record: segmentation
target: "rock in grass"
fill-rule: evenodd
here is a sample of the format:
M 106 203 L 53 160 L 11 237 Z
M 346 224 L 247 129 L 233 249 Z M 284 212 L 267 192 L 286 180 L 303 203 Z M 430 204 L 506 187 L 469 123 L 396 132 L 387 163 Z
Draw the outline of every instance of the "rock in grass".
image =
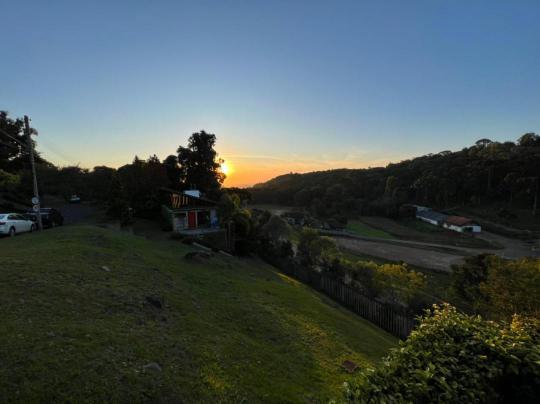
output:
M 110 268 L 106 267 L 108 266 L 103 266 L 100 268 L 104 271 L 109 272 L 111 271 Z
M 358 365 L 352 361 L 348 360 L 346 360 L 342 363 L 342 367 L 349 373 L 353 373 L 358 367 Z
M 161 366 L 157 363 L 155 362 L 151 362 L 143 366 L 143 370 L 149 370 L 154 371 L 161 372 L 162 370 Z

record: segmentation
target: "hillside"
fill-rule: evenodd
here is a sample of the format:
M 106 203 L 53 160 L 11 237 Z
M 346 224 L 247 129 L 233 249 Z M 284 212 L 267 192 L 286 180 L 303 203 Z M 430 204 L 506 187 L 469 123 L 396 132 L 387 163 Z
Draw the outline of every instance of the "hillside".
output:
M 351 215 L 373 215 L 396 216 L 400 205 L 409 202 L 431 206 L 443 209 L 467 206 L 482 210 L 489 205 L 496 219 L 518 227 L 540 229 L 540 178 L 540 136 L 530 133 L 519 138 L 517 142 L 494 142 L 483 138 L 471 146 L 455 152 L 444 151 L 390 164 L 383 168 L 355 169 L 340 169 L 299 174 L 286 174 L 250 188 L 254 204 L 276 204 L 308 208 L 315 216 L 324 217 Z M 538 213 L 534 219 L 533 212 Z
M 183 255 L 193 249 L 176 241 L 150 241 L 137 236 L 93 226 L 68 226 L 36 234 L 1 240 L 0 303 L 3 312 L 0 333 L 0 402 L 98 402 L 171 402 L 242 402 L 317 402 L 340 396 L 342 383 L 350 377 L 339 367 L 348 358 L 362 366 L 378 362 L 397 341 L 392 337 L 295 281 L 277 273 L 267 265 L 255 260 L 220 256 L 189 262 Z

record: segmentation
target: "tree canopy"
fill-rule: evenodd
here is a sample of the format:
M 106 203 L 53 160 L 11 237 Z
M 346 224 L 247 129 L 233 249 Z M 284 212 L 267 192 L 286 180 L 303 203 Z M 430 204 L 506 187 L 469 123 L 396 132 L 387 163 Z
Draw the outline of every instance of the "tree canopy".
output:
M 29 167 L 28 151 L 26 146 L 27 140 L 24 134 L 24 124 L 22 119 L 18 118 L 14 119 L 10 117 L 7 111 L 0 111 L 0 168 L 10 172 Z M 35 159 L 37 163 L 46 164 L 50 164 L 41 158 L 38 152 L 35 152 Z M 30 128 L 32 134 L 38 134 L 34 128 Z
M 540 317 L 540 260 L 533 258 L 525 258 L 517 260 L 509 260 L 497 256 L 484 254 L 466 258 L 465 263 L 455 266 L 452 275 L 453 280 L 452 286 L 453 294 L 470 305 L 473 312 L 479 313 L 491 319 L 508 319 L 515 313 L 531 316 Z
M 218 158 L 216 150 L 214 148 L 216 141 L 216 135 L 207 133 L 204 130 L 196 133 L 193 133 L 189 139 L 187 147 L 180 146 L 177 151 L 178 155 L 179 173 L 180 181 L 184 188 L 193 188 L 198 189 L 205 193 L 214 194 L 219 190 L 226 177 L 224 173 L 219 170 L 224 161 Z
M 462 205 L 476 205 L 498 201 L 518 207 L 529 208 L 537 215 L 540 169 L 540 135 L 528 133 L 519 138 L 517 142 L 497 142 L 482 138 L 474 145 L 455 152 L 444 151 L 390 164 L 385 167 L 362 169 L 340 169 L 299 174 L 292 173 L 280 176 L 264 183 L 255 185 L 251 190 L 254 203 L 293 205 L 309 209 L 316 216 L 331 216 L 345 212 L 360 214 L 396 215 L 402 203 L 415 203 L 440 208 Z

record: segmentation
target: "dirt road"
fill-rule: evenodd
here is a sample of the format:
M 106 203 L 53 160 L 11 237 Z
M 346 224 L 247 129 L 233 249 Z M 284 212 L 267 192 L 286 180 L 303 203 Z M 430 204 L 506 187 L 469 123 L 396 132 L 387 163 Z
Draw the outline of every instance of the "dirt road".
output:
M 355 236 L 340 237 L 333 236 L 339 246 L 360 254 L 386 259 L 392 261 L 403 261 L 415 266 L 443 271 L 451 271 L 451 266 L 463 262 L 464 257 L 486 253 L 498 255 L 504 258 L 516 259 L 526 257 L 540 257 L 540 250 L 535 248 L 534 245 L 520 240 L 511 239 L 484 231 L 481 237 L 489 241 L 505 247 L 501 249 L 482 249 L 457 247 L 440 244 L 403 240 L 393 240 L 370 238 Z

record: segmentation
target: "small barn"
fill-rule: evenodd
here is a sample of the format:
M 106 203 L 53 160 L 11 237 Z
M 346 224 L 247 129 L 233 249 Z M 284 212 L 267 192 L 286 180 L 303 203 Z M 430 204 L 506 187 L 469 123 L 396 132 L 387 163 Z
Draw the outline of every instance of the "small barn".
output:
M 448 216 L 444 222 L 443 227 L 451 230 L 463 233 L 481 233 L 481 226 L 473 221 L 472 219 L 464 217 L 458 216 Z
M 435 211 L 429 210 L 417 210 L 416 217 L 418 219 L 436 226 L 440 226 L 444 223 L 448 216 L 444 214 Z
M 186 235 L 197 235 L 220 231 L 219 223 L 217 213 L 217 203 L 202 196 L 198 190 L 176 191 L 163 188 L 164 202 L 162 206 L 162 214 L 165 220 L 171 225 L 173 232 Z

